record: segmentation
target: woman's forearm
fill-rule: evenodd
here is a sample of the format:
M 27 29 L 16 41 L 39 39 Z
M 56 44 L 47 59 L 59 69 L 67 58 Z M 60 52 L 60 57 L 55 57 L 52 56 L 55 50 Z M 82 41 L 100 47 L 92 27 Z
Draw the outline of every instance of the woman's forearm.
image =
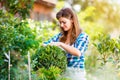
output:
M 81 52 L 77 49 L 71 46 L 65 44 L 61 42 L 60 43 L 59 47 L 60 46 L 61 47 L 66 51 L 75 56 L 81 56 Z

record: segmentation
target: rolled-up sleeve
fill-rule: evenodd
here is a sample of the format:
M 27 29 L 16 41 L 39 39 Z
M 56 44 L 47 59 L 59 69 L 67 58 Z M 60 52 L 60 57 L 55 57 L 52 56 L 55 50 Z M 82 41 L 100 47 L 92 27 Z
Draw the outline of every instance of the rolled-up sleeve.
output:
M 88 35 L 84 33 L 80 34 L 80 35 L 77 40 L 77 42 L 76 46 L 77 44 L 76 48 L 80 50 L 81 54 L 83 55 L 88 48 L 89 38 L 88 40 Z
M 52 42 L 58 42 L 59 40 L 60 35 L 61 37 L 61 33 L 57 34 L 47 41 L 43 43 L 46 44 L 46 45 Z

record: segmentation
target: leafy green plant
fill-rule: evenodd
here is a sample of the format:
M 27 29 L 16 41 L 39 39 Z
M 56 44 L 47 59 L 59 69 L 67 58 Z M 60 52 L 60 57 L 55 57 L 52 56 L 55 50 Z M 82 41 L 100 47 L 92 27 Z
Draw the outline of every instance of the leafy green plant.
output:
M 1 16 L 0 23 L 0 79 L 7 79 L 8 71 L 8 65 L 7 63 L 8 61 L 5 55 L 5 53 L 7 54 L 9 50 L 10 52 L 11 58 L 10 56 L 11 61 L 12 62 L 10 62 L 12 66 L 10 67 L 14 68 L 18 67 L 17 64 L 19 61 L 20 60 L 25 59 L 26 53 L 27 55 L 28 50 L 32 49 L 36 49 L 39 45 L 39 43 L 36 39 L 36 30 L 35 32 L 32 28 L 31 30 L 30 24 L 29 24 L 27 19 L 25 20 L 20 20 L 19 18 L 15 18 L 13 15 L 8 13 L 9 12 L 5 12 L 2 10 L 0 10 L 0 18 Z M 14 73 L 10 73 L 13 74 L 14 77 Z
M 112 39 L 109 34 L 104 35 L 106 34 L 99 34 L 97 38 L 99 39 L 95 42 L 94 41 L 94 45 L 97 49 L 100 54 L 99 56 L 99 60 L 100 60 L 104 61 L 101 63 L 104 64 L 110 61 L 115 62 L 117 62 L 117 59 L 119 62 L 119 58 L 120 54 L 119 55 L 120 51 L 119 40 L 115 39 Z
M 120 39 L 120 38 L 112 38 L 109 34 L 105 34 L 101 33 L 96 36 L 96 41 L 95 39 L 93 45 L 94 45 L 92 49 L 91 47 L 91 49 L 93 53 L 86 58 L 87 62 L 86 60 L 86 63 L 88 75 L 87 76 L 89 80 L 112 80 L 116 79 L 114 80 L 119 80 L 119 75 L 120 69 L 119 71 L 120 67 L 119 68 L 120 64 L 120 41 L 119 43 Z M 115 76 L 112 76 L 113 75 Z
M 49 69 L 41 68 L 36 72 L 40 79 L 41 80 L 67 80 L 67 78 L 63 78 L 61 75 L 62 72 L 60 68 L 54 66 L 50 66 L 52 67 L 49 67 Z
M 56 46 L 52 46 L 48 45 L 46 46 L 40 46 L 38 50 L 36 52 L 32 57 L 31 59 L 32 59 L 33 68 L 35 71 L 39 69 L 39 68 L 43 68 L 44 66 L 45 69 L 49 69 L 49 67 L 54 66 L 59 68 L 63 71 L 66 69 L 67 61 L 65 53 L 63 50 Z
M 4 8 L 2 9 L 4 9 L 10 13 L 22 19 L 27 19 L 25 18 L 29 16 L 30 9 L 31 9 L 34 2 L 34 0 L 8 0 L 10 1 L 4 0 L 0 0 L 1 3 Z

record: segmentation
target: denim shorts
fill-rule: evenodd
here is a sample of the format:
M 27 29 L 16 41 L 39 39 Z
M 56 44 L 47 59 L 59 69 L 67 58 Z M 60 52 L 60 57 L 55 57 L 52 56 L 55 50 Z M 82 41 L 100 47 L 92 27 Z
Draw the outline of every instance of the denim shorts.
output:
M 84 69 L 76 68 L 71 67 L 67 67 L 66 71 L 64 75 L 64 77 L 70 80 L 86 80 L 85 75 L 86 77 L 86 73 Z

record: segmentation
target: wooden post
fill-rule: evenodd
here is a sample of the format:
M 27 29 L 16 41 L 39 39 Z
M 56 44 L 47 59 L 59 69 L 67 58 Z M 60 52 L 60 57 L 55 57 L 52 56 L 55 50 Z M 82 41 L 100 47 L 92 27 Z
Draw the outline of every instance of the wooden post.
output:
M 10 80 L 10 51 L 8 51 L 8 54 L 6 53 L 3 54 L 5 55 L 7 59 L 3 60 L 8 63 L 8 80 Z
M 8 53 L 9 57 L 8 55 L 9 58 L 8 59 L 8 80 L 10 80 L 10 50 Z
M 31 80 L 31 76 L 30 65 L 30 54 L 28 50 L 28 66 L 29 76 L 29 80 Z

